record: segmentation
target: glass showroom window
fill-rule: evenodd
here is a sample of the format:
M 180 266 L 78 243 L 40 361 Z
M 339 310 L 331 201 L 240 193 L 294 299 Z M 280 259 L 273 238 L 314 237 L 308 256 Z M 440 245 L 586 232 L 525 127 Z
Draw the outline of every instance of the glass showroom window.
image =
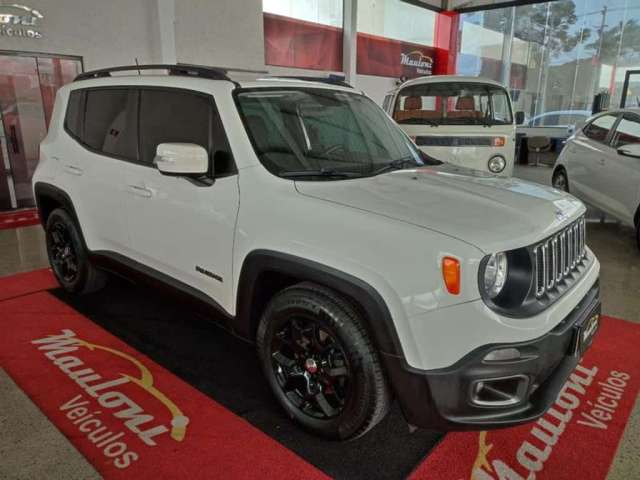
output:
M 553 2 L 521 6 L 461 15 L 461 44 L 457 67 L 457 73 L 486 76 L 509 84 L 514 102 L 514 109 L 526 112 L 529 126 L 580 126 L 590 114 L 594 94 L 607 91 L 611 96 L 611 107 L 618 106 L 626 70 L 640 69 L 640 3 L 627 0 L 558 0 Z
M 343 0 L 263 0 L 264 39 L 265 43 L 265 64 L 270 65 L 336 71 L 342 71 L 343 13 Z
M 357 73 L 393 77 L 409 76 L 410 77 L 430 74 L 433 64 L 433 49 L 436 12 L 398 0 L 359 0 L 357 16 L 358 43 L 357 48 Z

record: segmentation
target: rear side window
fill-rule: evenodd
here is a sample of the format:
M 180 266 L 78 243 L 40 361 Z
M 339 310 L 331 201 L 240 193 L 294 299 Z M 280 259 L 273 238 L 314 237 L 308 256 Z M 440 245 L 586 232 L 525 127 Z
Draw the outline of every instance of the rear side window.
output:
M 182 91 L 156 90 L 141 90 L 140 119 L 140 142 L 141 162 L 145 164 L 152 164 L 156 154 L 157 146 L 162 143 L 191 143 L 203 146 L 211 155 L 212 131 L 212 118 L 213 114 L 211 100 L 206 96 Z
M 595 141 L 604 143 L 606 140 L 611 129 L 615 123 L 617 117 L 611 114 L 607 114 L 599 117 L 594 120 L 584 128 L 583 133 L 589 138 Z
M 640 143 L 640 117 L 630 114 L 625 114 L 619 123 L 614 134 L 612 145 L 615 149 L 628 144 Z
M 68 132 L 74 137 L 81 140 L 84 115 L 84 92 L 81 90 L 75 90 L 70 93 L 65 116 L 65 126 Z
M 94 150 L 130 160 L 137 160 L 137 123 L 136 119 L 137 111 L 136 105 L 137 95 L 134 90 L 124 89 L 98 89 L 86 91 L 85 121 L 83 143 Z

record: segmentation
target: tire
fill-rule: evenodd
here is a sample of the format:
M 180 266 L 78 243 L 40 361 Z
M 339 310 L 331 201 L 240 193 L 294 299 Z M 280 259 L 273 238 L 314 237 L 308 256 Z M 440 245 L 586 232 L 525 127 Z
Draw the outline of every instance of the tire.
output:
M 639 218 L 637 223 L 636 224 L 636 241 L 638 250 L 640 250 L 640 218 Z
M 552 179 L 552 186 L 557 189 L 562 191 L 569 192 L 569 183 L 567 174 L 564 168 L 558 168 L 554 173 Z
M 267 380 L 278 401 L 290 417 L 307 430 L 322 437 L 337 440 L 353 439 L 362 436 L 384 418 L 390 407 L 391 397 L 378 354 L 367 333 L 360 314 L 348 301 L 334 291 L 312 283 L 301 283 L 282 291 L 273 298 L 262 315 L 257 332 L 257 350 Z
M 106 274 L 91 264 L 87 250 L 82 239 L 80 231 L 76 223 L 64 209 L 59 208 L 50 213 L 46 223 L 45 236 L 48 256 L 51 267 L 60 285 L 68 292 L 76 294 L 84 294 L 93 292 L 102 288 L 106 282 Z

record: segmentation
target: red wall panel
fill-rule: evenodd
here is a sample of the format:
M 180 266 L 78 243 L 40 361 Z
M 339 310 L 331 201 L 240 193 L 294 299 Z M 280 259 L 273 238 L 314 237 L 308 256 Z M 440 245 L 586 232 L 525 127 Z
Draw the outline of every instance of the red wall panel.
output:
M 265 64 L 270 65 L 320 70 L 342 71 L 343 67 L 343 33 L 342 29 L 272 14 L 264 13 Z

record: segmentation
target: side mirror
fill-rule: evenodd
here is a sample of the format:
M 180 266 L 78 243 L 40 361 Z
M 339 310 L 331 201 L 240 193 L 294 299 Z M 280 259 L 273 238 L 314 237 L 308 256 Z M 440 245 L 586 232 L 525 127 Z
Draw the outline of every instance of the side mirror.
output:
M 521 111 L 519 111 L 515 113 L 515 120 L 517 125 L 521 125 L 524 124 L 525 120 L 525 112 Z
M 629 144 L 622 146 L 617 149 L 617 153 L 620 155 L 637 158 L 640 158 L 640 143 L 636 143 L 634 144 Z
M 205 148 L 197 144 L 183 143 L 162 143 L 157 146 L 156 155 L 154 163 L 159 171 L 164 174 L 173 175 L 205 175 L 209 170 L 209 156 Z

